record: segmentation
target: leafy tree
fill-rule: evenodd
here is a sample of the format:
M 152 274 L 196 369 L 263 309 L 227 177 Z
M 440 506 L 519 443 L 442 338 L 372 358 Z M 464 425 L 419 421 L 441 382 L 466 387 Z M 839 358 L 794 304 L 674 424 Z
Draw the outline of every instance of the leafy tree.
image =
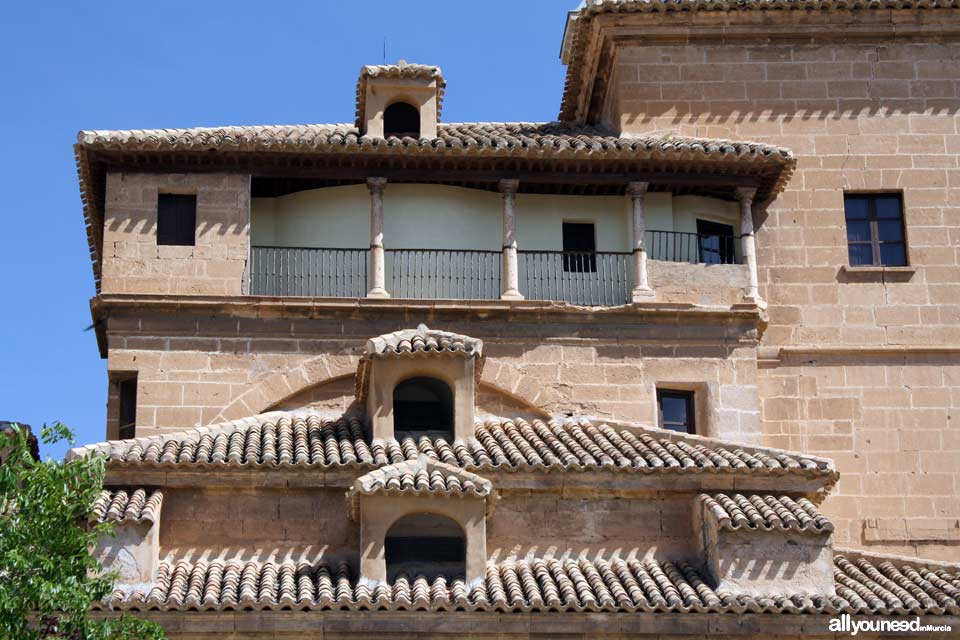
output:
M 35 460 L 31 454 L 25 431 L 15 427 L 0 435 L 0 454 L 6 460 L 0 464 L 0 639 L 45 640 L 56 638 L 75 640 L 161 640 L 165 635 L 158 625 L 126 616 L 107 616 L 93 620 L 89 614 L 91 605 L 112 592 L 115 576 L 102 572 L 102 566 L 90 553 L 99 537 L 112 534 L 112 523 L 87 523 L 103 483 L 105 464 L 103 456 L 92 456 L 67 462 Z M 62 424 L 42 428 L 42 441 L 47 445 L 64 439 L 73 444 L 72 432 Z

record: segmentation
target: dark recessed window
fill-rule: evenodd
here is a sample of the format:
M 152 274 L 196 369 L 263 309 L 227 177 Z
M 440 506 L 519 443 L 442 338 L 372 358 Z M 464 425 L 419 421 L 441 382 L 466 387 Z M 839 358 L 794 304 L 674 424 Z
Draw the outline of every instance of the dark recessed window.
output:
M 453 394 L 449 386 L 443 381 L 428 377 L 416 377 L 401 382 L 394 389 L 393 400 L 395 436 L 399 438 L 405 435 L 420 434 L 446 438 L 452 442 L 453 436 Z
M 440 575 L 450 579 L 465 576 L 466 548 L 464 533 L 459 524 L 444 516 L 422 513 L 402 517 L 392 525 L 385 536 L 384 551 L 388 582 L 394 582 L 400 574 L 406 574 L 411 581 L 416 575 L 424 575 L 430 582 Z
M 135 428 L 137 401 L 137 379 L 134 377 L 118 381 L 119 409 L 119 426 L 118 437 L 121 439 L 129 439 L 135 437 Z
M 168 194 L 160 194 L 158 198 L 157 245 L 168 245 L 191 246 L 195 245 L 196 225 L 196 195 Z
M 386 108 L 384 112 L 384 136 L 409 137 L 416 138 L 420 138 L 420 114 L 417 108 L 409 104 L 402 102 L 395 102 Z
M 660 427 L 684 433 L 695 433 L 695 415 L 694 392 L 688 391 L 658 390 L 657 393 Z
M 708 264 L 735 264 L 735 255 L 734 232 L 732 226 L 715 222 L 697 219 L 698 262 Z
M 570 223 L 564 222 L 562 226 L 563 256 L 563 268 L 565 272 L 596 272 L 596 246 L 595 225 L 591 223 Z
M 844 201 L 850 266 L 903 266 L 907 265 L 903 216 L 902 199 L 899 194 L 844 194 Z

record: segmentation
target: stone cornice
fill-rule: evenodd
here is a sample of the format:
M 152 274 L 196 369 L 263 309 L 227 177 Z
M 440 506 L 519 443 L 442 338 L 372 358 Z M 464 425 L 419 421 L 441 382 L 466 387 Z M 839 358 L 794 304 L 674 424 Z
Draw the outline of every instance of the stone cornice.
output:
M 661 474 L 641 474 L 562 470 L 518 471 L 482 469 L 483 476 L 501 493 L 513 491 L 554 493 L 569 496 L 591 497 L 650 498 L 683 495 L 691 497 L 701 492 L 776 492 L 783 495 L 785 478 L 789 478 L 790 493 L 820 502 L 836 479 L 820 476 L 754 471 L 749 474 L 726 472 L 696 472 Z M 105 483 L 107 487 L 141 485 L 159 488 L 217 488 L 279 490 L 300 489 L 330 489 L 344 491 L 351 487 L 359 476 L 377 467 L 357 465 L 354 469 L 341 469 L 241 467 L 226 468 L 222 465 L 199 465 L 186 469 L 158 463 L 143 463 L 108 462 Z

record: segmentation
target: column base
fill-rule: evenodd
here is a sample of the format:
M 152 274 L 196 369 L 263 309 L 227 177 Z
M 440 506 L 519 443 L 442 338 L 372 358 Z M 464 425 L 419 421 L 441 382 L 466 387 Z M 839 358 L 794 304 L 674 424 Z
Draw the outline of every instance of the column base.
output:
M 389 293 L 385 289 L 381 288 L 376 288 L 368 291 L 366 297 L 369 298 L 387 299 L 391 297 Z
M 632 290 L 631 296 L 633 303 L 648 302 L 655 300 L 655 291 L 651 288 L 647 287 L 645 288 L 637 287 Z
M 758 296 L 745 295 L 743 299 L 744 303 L 748 304 L 752 304 L 758 307 L 759 309 L 764 310 L 767 308 L 767 302 Z
M 525 298 L 519 291 L 515 290 L 509 290 L 505 292 L 500 296 L 500 300 L 524 300 Z

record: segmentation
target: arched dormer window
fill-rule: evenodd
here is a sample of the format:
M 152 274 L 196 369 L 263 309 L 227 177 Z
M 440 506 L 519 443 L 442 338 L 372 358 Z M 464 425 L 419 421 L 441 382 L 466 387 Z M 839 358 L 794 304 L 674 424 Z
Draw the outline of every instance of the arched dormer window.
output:
M 453 424 L 454 420 L 453 393 L 449 385 L 439 379 L 428 377 L 414 377 L 396 384 L 393 395 L 394 419 L 394 431 L 397 437 L 413 433 L 446 438 L 449 442 L 454 439 Z
M 384 137 L 394 136 L 399 137 L 410 137 L 420 139 L 420 112 L 416 107 L 405 102 L 394 102 L 385 109 L 383 117 L 384 123 Z
M 466 545 L 464 531 L 457 522 L 444 516 L 427 513 L 417 513 L 402 517 L 392 524 L 385 537 L 384 546 L 387 580 L 393 583 L 400 574 L 407 574 L 410 580 L 422 573 L 430 582 L 440 575 L 449 579 L 466 576 Z

